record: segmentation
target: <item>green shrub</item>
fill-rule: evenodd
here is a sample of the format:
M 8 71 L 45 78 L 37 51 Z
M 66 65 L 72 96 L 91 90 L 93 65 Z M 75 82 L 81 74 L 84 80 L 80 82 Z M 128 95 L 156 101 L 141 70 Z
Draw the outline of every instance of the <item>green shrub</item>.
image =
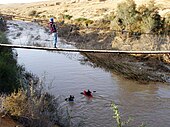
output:
M 155 5 L 154 1 L 150 1 L 148 4 L 144 5 L 143 5 L 138 8 L 133 0 L 126 0 L 125 2 L 118 4 L 117 10 L 116 11 L 116 15 L 114 19 L 112 20 L 111 24 L 111 28 L 119 30 L 124 30 L 132 32 L 142 32 L 146 33 L 148 32 L 159 33 L 164 32 L 165 24 L 166 23 L 159 14 L 157 10 L 158 9 Z
M 155 33 L 160 32 L 164 25 L 164 22 L 159 14 L 157 10 L 159 9 L 155 6 L 155 5 L 154 1 L 150 1 L 147 5 L 143 5 L 138 8 L 138 12 L 140 16 L 141 21 L 140 22 L 140 28 L 142 32 L 153 32 Z
M 137 23 L 136 21 L 137 17 L 136 5 L 134 1 L 132 0 L 126 0 L 126 2 L 119 4 L 118 5 L 116 13 L 117 13 L 116 18 L 117 22 L 121 28 L 122 29 L 130 31 L 133 31 L 134 30 L 134 26 L 136 22 Z
M 47 93 L 43 85 L 44 85 L 43 82 L 33 75 L 29 73 L 25 73 L 26 85 L 27 87 L 24 89 L 20 89 L 16 92 L 14 92 L 9 95 L 2 97 L 0 97 L 0 107 L 4 107 L 2 111 L 6 113 L 14 118 L 24 125 L 22 126 L 39 127 L 53 127 L 57 123 L 61 116 L 60 117 L 58 113 L 61 109 L 61 107 L 59 107 L 58 98 L 56 98 L 53 96 Z
M 63 18 L 69 20 L 74 16 L 67 15 L 63 15 Z
M 6 22 L 1 15 L 0 13 L 0 31 L 5 31 L 6 29 Z
M 111 107 L 114 113 L 113 119 L 114 118 L 116 120 L 117 126 L 118 127 L 130 126 L 128 124 L 133 121 L 133 119 L 129 117 L 127 121 L 123 121 L 120 113 L 117 105 L 113 102 L 112 101 Z M 143 127 L 147 126 L 143 123 L 140 125 L 136 127 Z
M 2 48 L 1 46 L 0 51 L 0 93 L 4 92 L 7 93 L 13 92 L 13 91 L 18 89 L 20 86 L 19 79 L 20 79 L 19 75 L 20 71 L 19 70 L 21 69 L 19 65 L 17 65 L 17 61 L 18 60 L 14 59 L 14 55 L 15 55 L 12 51 L 12 49 L 8 48 Z M 9 43 L 7 38 L 6 37 L 4 33 L 0 32 L 0 43 Z
M 85 25 L 87 27 L 89 27 L 87 26 L 94 23 L 94 21 L 86 18 L 81 18 L 83 17 L 79 18 L 78 18 L 74 20 L 77 24 L 81 25 Z
M 59 14 L 58 19 L 63 20 L 72 20 L 70 19 L 74 16 L 64 14 L 60 13 L 62 14 Z
M 88 20 L 85 18 L 81 18 L 83 17 L 75 19 L 75 21 L 79 22 L 83 22 Z
M 29 12 L 28 15 L 29 16 L 36 16 L 37 12 L 36 10 L 33 10 Z
M 170 32 L 170 13 L 166 15 L 166 18 L 162 19 L 165 21 L 165 25 L 164 26 L 166 34 L 169 34 Z
M 20 84 L 19 81 L 19 66 L 17 65 L 17 61 L 13 58 L 13 54 L 12 51 L 5 49 L 6 50 L 1 50 L 0 55 L 0 73 L 1 71 L 0 76 L 0 93 L 4 92 L 7 93 L 13 92 L 13 91 L 18 89 Z
M 120 3 L 117 8 L 115 18 L 111 21 L 110 28 L 114 30 L 119 30 L 119 32 L 116 31 L 115 34 L 116 37 L 113 39 L 112 44 L 113 48 L 118 48 L 118 47 L 122 50 L 169 50 L 169 43 L 168 45 L 169 40 L 170 24 L 168 17 L 168 15 L 164 18 L 161 17 L 158 12 L 158 8 L 155 5 L 154 1 L 150 1 L 150 2 L 144 5 L 142 5 L 137 8 L 137 7 L 133 0 L 126 0 L 126 2 Z M 147 37 L 146 35 L 142 33 L 146 33 Z
M 0 32 L 0 44 L 5 43 L 9 43 L 8 40 L 3 32 Z
M 9 93 L 13 91 L 18 89 L 20 84 L 19 81 L 19 77 L 17 76 L 19 76 L 18 72 L 19 68 L 17 64 L 16 65 L 16 61 L 13 58 L 13 57 L 10 52 L 1 52 L 0 55 L 0 73 L 1 71 L 0 76 L 0 93 L 5 92 L 5 93 Z

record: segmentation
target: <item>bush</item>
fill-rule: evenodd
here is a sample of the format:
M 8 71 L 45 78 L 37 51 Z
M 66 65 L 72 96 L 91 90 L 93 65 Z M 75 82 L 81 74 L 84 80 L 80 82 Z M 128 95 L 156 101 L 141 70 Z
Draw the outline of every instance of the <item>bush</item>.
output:
M 114 30 L 120 30 L 117 32 L 115 32 L 115 36 L 118 36 L 112 41 L 112 45 L 114 49 L 120 47 L 122 51 L 123 50 L 169 50 L 169 43 L 168 45 L 169 39 L 169 30 L 170 26 L 168 18 L 168 16 L 165 17 L 167 18 L 162 18 L 157 11 L 158 9 L 155 5 L 154 1 L 150 1 L 148 4 L 140 6 L 137 9 L 135 2 L 132 0 L 126 0 L 126 2 L 120 3 L 118 6 L 115 17 L 111 22 L 110 27 Z M 147 33 L 147 36 L 143 35 Z
M 36 16 L 37 11 L 33 10 L 29 12 L 28 15 L 29 16 Z
M 8 48 L 0 48 L 0 93 L 4 92 L 7 93 L 14 92 L 12 91 L 17 90 L 20 86 L 20 81 L 19 83 L 20 77 L 19 78 L 20 72 L 20 70 L 22 70 L 20 66 L 18 64 L 17 66 L 17 61 L 18 60 L 14 59 L 14 55 L 15 55 L 12 51 L 12 49 Z M 9 43 L 7 38 L 6 37 L 4 33 L 0 32 L 0 43 Z
M 88 20 L 85 18 L 78 18 L 76 19 L 75 20 L 75 21 L 79 22 L 83 22 Z
M 2 108 L 3 106 L 3 110 L 1 109 L 0 110 L 9 115 L 13 118 L 20 122 L 23 126 L 34 127 L 52 127 L 60 122 L 61 117 L 60 111 L 62 114 L 61 108 L 63 107 L 59 107 L 58 99 L 51 95 L 46 92 L 43 86 L 43 83 L 38 79 L 31 74 L 26 73 L 25 77 L 27 82 L 27 88 L 23 89 L 19 89 L 18 92 L 13 92 L 12 94 L 0 98 L 0 107 Z M 63 124 L 62 122 L 59 124 Z M 67 121 L 66 119 L 65 123 Z
M 119 4 L 118 5 L 116 12 L 116 16 L 113 20 L 111 24 L 111 27 L 118 30 L 123 30 L 133 32 L 142 32 L 146 33 L 148 32 L 159 33 L 164 32 L 165 24 L 165 20 L 162 19 L 157 10 L 158 9 L 155 5 L 154 1 L 150 1 L 148 4 L 144 5 L 143 5 L 138 8 L 133 0 L 125 0 L 127 1 Z
M 74 16 L 67 15 L 63 15 L 63 19 L 71 20 L 70 19 Z
M 76 21 L 75 22 L 80 25 L 84 25 L 83 24 L 87 27 L 89 26 L 87 25 L 93 24 L 93 21 L 89 19 L 83 18 L 78 18 L 74 20 Z
M 170 34 L 170 13 L 165 16 L 167 17 L 163 19 L 165 22 L 165 26 L 164 26 L 166 34 Z
M 0 76 L 0 93 L 5 92 L 5 93 L 9 93 L 13 91 L 18 89 L 20 82 L 19 84 L 18 70 L 18 66 L 16 65 L 16 61 L 11 58 L 11 53 L 7 52 L 9 53 L 1 53 L 0 56 L 0 73 L 1 71 Z
M 55 109 L 54 102 L 53 103 L 54 98 L 50 95 L 46 93 L 37 94 L 37 96 L 34 92 L 32 95 L 28 96 L 30 93 L 23 90 L 19 90 L 18 92 L 15 92 L 8 96 L 4 98 L 3 105 L 5 113 L 6 112 L 13 117 L 14 117 L 19 121 L 25 126 L 48 127 L 50 127 L 55 124 L 49 119 L 51 119 L 50 116 L 51 116 L 55 113 Z
M 70 19 L 74 16 L 64 14 L 60 13 L 62 14 L 59 14 L 58 19 L 62 21 L 65 20 L 72 20 Z
M 6 22 L 1 15 L 0 13 L 0 31 L 5 31 L 6 29 Z
M 138 8 L 138 12 L 141 20 L 140 23 L 140 27 L 141 31 L 146 33 L 147 32 L 152 32 L 157 33 L 162 31 L 160 30 L 164 30 L 162 29 L 164 26 L 164 22 L 159 14 L 157 10 L 159 9 L 155 6 L 155 5 L 154 1 L 151 1 L 147 4 L 149 5 L 143 5 Z
M 134 29 L 134 25 L 138 22 L 136 22 L 137 16 L 136 5 L 134 1 L 132 0 L 125 0 L 127 1 L 119 4 L 118 5 L 116 13 L 116 17 L 114 21 L 116 25 L 117 24 L 120 28 L 121 29 L 131 31 L 135 30 Z
M 0 44 L 7 43 L 5 44 L 9 44 L 8 40 L 3 32 L 0 32 Z

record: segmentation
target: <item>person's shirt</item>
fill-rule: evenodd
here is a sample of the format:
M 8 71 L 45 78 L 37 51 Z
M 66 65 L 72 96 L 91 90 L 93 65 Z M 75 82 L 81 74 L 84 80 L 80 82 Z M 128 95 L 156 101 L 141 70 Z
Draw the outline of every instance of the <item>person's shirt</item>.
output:
M 54 25 L 54 22 L 50 22 L 49 25 L 50 29 L 50 33 L 54 33 L 58 31 L 57 30 L 55 23 Z

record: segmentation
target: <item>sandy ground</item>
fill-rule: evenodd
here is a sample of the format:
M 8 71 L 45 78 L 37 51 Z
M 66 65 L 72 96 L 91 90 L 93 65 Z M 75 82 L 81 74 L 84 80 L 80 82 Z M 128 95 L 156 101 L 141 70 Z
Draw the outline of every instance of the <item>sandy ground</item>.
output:
M 0 127 L 23 127 L 23 126 L 16 122 L 11 119 L 10 117 L 6 116 L 2 118 L 2 116 L 0 113 Z
M 96 20 L 102 18 L 106 15 L 112 12 L 116 9 L 118 3 L 119 3 L 125 0 L 108 0 L 100 2 L 100 0 L 49 0 L 51 1 L 39 2 L 35 3 L 19 4 L 0 5 L 0 12 L 3 13 L 20 15 L 25 16 L 29 14 L 32 10 L 36 10 L 39 14 L 39 16 L 43 16 L 43 15 L 47 16 L 44 18 L 47 18 L 53 16 L 57 18 L 58 18 L 60 14 L 70 15 L 73 16 L 73 19 L 84 17 L 90 19 Z M 170 0 L 155 0 L 155 5 L 159 7 L 160 13 L 161 15 L 166 16 L 169 12 L 170 14 Z M 135 0 L 137 6 L 144 4 L 147 4 L 149 0 Z

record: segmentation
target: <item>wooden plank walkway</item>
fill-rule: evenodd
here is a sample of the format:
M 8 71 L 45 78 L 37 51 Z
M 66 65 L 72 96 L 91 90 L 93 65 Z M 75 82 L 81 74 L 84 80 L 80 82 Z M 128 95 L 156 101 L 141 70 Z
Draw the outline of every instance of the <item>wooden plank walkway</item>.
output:
M 84 49 L 74 49 L 60 48 L 44 47 L 28 46 L 24 45 L 20 45 L 4 44 L 0 44 L 0 47 L 16 48 L 27 49 L 43 50 L 50 51 L 58 51 L 73 52 L 78 52 L 93 53 L 111 53 L 126 54 L 170 54 L 170 51 L 128 51 L 112 50 L 100 50 Z

